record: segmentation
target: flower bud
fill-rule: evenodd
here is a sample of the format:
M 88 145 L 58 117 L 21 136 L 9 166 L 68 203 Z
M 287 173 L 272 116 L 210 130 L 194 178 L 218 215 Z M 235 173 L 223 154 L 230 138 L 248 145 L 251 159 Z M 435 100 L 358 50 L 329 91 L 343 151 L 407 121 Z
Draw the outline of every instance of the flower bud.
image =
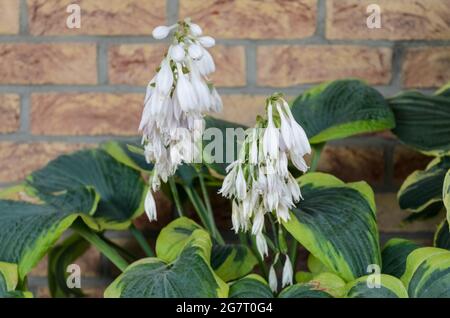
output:
M 189 27 L 190 27 L 190 31 L 192 35 L 196 37 L 201 35 L 202 34 L 202 30 L 200 26 L 196 24 L 191 23 Z
M 152 36 L 156 39 L 161 40 L 159 39 L 163 39 L 167 37 L 171 29 L 169 27 L 165 26 L 157 26 L 152 32 Z
M 185 52 L 183 47 L 179 44 L 172 46 L 170 50 L 170 55 L 172 59 L 176 62 L 181 62 L 184 60 L 185 56 Z
M 192 59 L 196 60 L 200 59 L 203 55 L 203 51 L 201 47 L 199 45 L 193 44 L 189 46 L 188 52 L 190 56 Z
M 209 48 L 214 46 L 215 44 L 215 39 L 209 36 L 204 36 L 199 38 L 198 39 L 199 43 L 206 48 Z

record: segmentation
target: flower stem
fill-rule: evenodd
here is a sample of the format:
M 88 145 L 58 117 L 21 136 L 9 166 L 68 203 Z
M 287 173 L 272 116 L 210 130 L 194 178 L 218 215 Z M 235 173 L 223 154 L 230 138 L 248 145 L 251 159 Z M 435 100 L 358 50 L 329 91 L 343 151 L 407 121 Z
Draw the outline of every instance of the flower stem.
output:
M 180 200 L 179 195 L 174 178 L 172 177 L 169 178 L 169 183 L 173 198 L 175 202 L 177 212 L 179 217 L 183 216 L 184 215 L 182 205 Z
M 93 245 L 114 264 L 118 268 L 123 272 L 129 265 L 125 259 L 123 259 L 121 255 L 112 247 L 102 239 L 99 235 L 89 228 L 81 221 L 77 221 L 72 224 L 72 229 L 76 231 L 79 234 L 85 239 Z
M 211 235 L 219 244 L 223 245 L 224 241 L 216 227 L 214 221 L 211 220 L 207 211 L 197 192 L 192 190 L 189 186 L 183 185 L 184 189 L 193 205 L 202 223 L 208 230 Z
M 136 228 L 134 224 L 131 224 L 130 228 L 129 229 L 130 232 L 136 240 L 142 249 L 146 254 L 146 255 L 150 257 L 154 257 L 155 256 L 153 251 L 152 249 L 146 240 L 143 234 Z

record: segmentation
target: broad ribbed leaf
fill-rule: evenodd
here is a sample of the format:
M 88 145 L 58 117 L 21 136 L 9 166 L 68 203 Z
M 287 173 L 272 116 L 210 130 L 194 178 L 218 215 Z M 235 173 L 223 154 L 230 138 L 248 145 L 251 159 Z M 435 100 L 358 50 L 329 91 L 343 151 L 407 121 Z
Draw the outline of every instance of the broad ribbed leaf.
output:
M 378 281 L 369 275 L 362 277 L 350 283 L 346 286 L 347 290 L 346 298 L 408 298 L 407 292 L 401 281 L 397 278 L 386 274 L 381 274 L 379 278 L 380 287 L 374 286 L 374 284 Z
M 28 179 L 30 186 L 36 189 L 39 196 L 49 198 L 52 194 L 82 187 L 93 187 L 100 197 L 100 201 L 95 212 L 95 217 L 100 229 L 124 229 L 128 227 L 133 219 L 143 212 L 143 204 L 146 192 L 146 187 L 138 171 L 134 170 L 119 162 L 102 150 L 85 150 L 68 155 L 64 155 L 49 163 L 46 167 L 33 173 Z
M 318 144 L 331 140 L 343 138 L 359 134 L 389 129 L 395 126 L 394 116 L 386 101 L 380 93 L 374 89 L 360 81 L 356 80 L 340 80 L 320 85 L 306 92 L 300 96 L 293 102 L 292 111 L 295 118 L 305 130 L 312 144 Z
M 449 168 L 445 177 L 443 187 L 443 199 L 444 205 L 447 211 L 447 221 L 450 225 L 450 170 Z
M 409 175 L 401 187 L 397 195 L 400 207 L 416 213 L 419 212 L 425 212 L 435 214 L 443 209 L 442 196 L 442 192 L 445 175 L 450 167 L 450 156 L 436 157 L 432 162 L 430 162 L 426 169 L 422 171 L 416 171 Z
M 239 124 L 207 116 L 205 119 L 206 126 L 205 133 L 203 137 L 203 162 L 211 169 L 223 176 L 226 175 L 226 167 L 231 163 L 237 159 L 239 146 L 244 140 L 235 136 L 239 134 L 236 132 L 244 132 L 247 127 Z M 242 133 L 241 135 L 242 139 L 244 136 Z
M 105 297 L 110 298 L 193 298 L 227 297 L 228 293 L 228 285 L 215 275 L 209 264 L 210 253 L 212 245 L 208 233 L 203 230 L 195 230 L 191 237 L 175 261 L 169 263 L 157 258 L 147 258 L 136 262 L 129 266 L 105 291 Z
M 273 298 L 273 294 L 270 288 L 265 280 L 260 276 L 256 274 L 251 274 L 244 277 L 235 282 L 231 283 L 229 293 L 229 298 Z
M 152 171 L 154 165 L 146 162 L 142 146 L 138 144 L 138 142 L 115 141 L 110 141 L 103 144 L 102 147 L 107 153 L 115 159 L 131 168 L 147 174 Z M 194 167 L 187 164 L 183 164 L 178 167 L 175 176 L 179 177 L 184 183 L 190 185 L 198 175 Z
M 406 260 L 409 254 L 416 249 L 420 248 L 420 245 L 414 242 L 404 239 L 397 238 L 393 238 L 387 242 L 382 251 L 382 273 L 390 275 L 399 278 L 404 274 L 406 267 Z
M 438 95 L 446 97 L 450 97 L 450 82 L 448 82 L 448 83 L 441 87 L 435 94 Z
M 286 288 L 279 293 L 278 298 L 334 298 L 330 294 L 322 290 L 314 284 L 304 283 L 306 284 L 295 284 Z
M 374 196 L 370 187 L 364 182 L 346 184 L 333 176 L 321 173 L 308 173 L 298 179 L 304 199 L 300 201 L 291 214 L 291 221 L 282 224 L 297 240 L 329 269 L 343 278 L 347 281 L 351 281 L 366 274 L 367 266 L 371 264 L 381 264 L 378 233 L 376 220 Z
M 427 96 L 419 92 L 413 91 L 409 91 L 401 94 L 389 100 L 389 103 L 394 113 L 396 122 L 396 126 L 393 130 L 394 134 L 403 142 L 410 146 L 426 153 L 439 154 L 450 150 L 450 98 L 442 95 L 435 95 Z
M 139 170 L 145 172 L 149 172 L 153 169 L 153 165 L 146 162 L 144 154 L 144 150 L 137 140 L 129 142 L 125 141 L 110 141 L 103 143 L 101 147 L 110 155 L 118 161 L 134 169 Z
M 257 260 L 248 247 L 243 245 L 231 244 L 221 245 L 213 243 L 211 255 L 211 265 L 218 276 L 226 282 L 237 279 L 246 275 L 253 269 L 257 262 Z M 158 237 L 156 244 L 156 253 L 159 258 L 169 262 L 173 261 L 184 247 L 189 240 L 191 235 L 196 230 L 203 228 L 193 221 L 185 217 L 181 217 L 173 221 L 163 229 Z
M 449 224 L 447 220 L 444 220 L 438 227 L 435 234 L 434 241 L 434 246 L 437 247 L 444 249 L 450 250 L 450 235 Z
M 18 264 L 18 272 L 21 279 L 32 269 L 77 217 L 81 216 L 87 223 L 95 225 L 95 221 L 91 216 L 95 210 L 98 202 L 98 198 L 93 190 L 85 189 L 79 191 L 75 194 L 71 193 L 61 195 L 52 202 L 40 205 L 16 201 L 0 201 L 0 261 L 11 263 Z M 66 202 L 63 198 L 67 198 Z
M 18 269 L 16 264 L 12 264 L 8 263 L 0 262 L 0 298 L 29 298 L 33 295 L 29 292 L 25 292 L 16 290 L 17 285 L 19 277 L 18 276 Z
M 407 288 L 409 296 L 413 298 L 450 298 L 450 251 L 438 248 L 428 247 L 415 250 L 408 256 L 406 270 L 401 279 L 403 283 Z
M 72 264 L 81 256 L 86 252 L 90 245 L 87 241 L 77 234 L 73 234 L 51 250 L 48 255 L 48 283 L 50 292 L 53 297 L 61 298 L 62 297 L 72 297 L 70 296 L 80 297 L 84 296 L 83 292 L 77 288 L 69 288 L 67 285 L 67 278 L 69 274 L 67 271 L 67 267 Z
M 345 291 L 346 283 L 342 278 L 337 275 L 333 273 L 327 272 L 322 272 L 314 274 L 312 272 L 310 277 L 306 277 L 305 272 L 296 273 L 296 279 L 297 283 L 307 283 L 315 286 L 321 290 L 335 297 L 341 297 L 345 295 L 346 289 Z

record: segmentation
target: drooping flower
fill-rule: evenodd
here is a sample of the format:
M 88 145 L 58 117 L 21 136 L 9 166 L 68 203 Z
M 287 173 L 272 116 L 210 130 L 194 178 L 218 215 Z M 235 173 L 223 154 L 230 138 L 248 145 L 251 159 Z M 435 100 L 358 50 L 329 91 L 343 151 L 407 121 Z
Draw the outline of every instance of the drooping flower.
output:
M 178 166 L 184 163 L 192 163 L 201 152 L 199 148 L 204 128 L 203 113 L 220 111 L 222 107 L 222 101 L 214 86 L 208 80 L 206 76 L 215 71 L 214 59 L 205 48 L 213 46 L 215 42 L 213 38 L 206 36 L 202 36 L 202 30 L 198 25 L 191 23 L 188 19 L 169 26 L 159 26 L 154 29 L 152 34 L 155 39 L 164 39 L 174 30 L 174 34 L 172 42 L 158 69 L 156 74 L 147 87 L 142 116 L 139 128 L 143 135 L 142 141 L 146 160 L 154 165 L 149 181 L 151 188 L 145 201 L 145 210 L 150 220 L 157 220 L 156 208 L 152 193 L 158 190 L 162 182 L 167 182 L 168 178 L 174 174 Z
M 267 243 L 263 233 L 265 220 L 268 214 L 273 215 L 278 222 L 287 222 L 290 218 L 290 211 L 302 197 L 298 183 L 288 169 L 289 160 L 300 170 L 305 173 L 308 168 L 303 156 L 311 152 L 309 142 L 303 129 L 295 120 L 287 103 L 280 94 L 275 94 L 267 100 L 267 118 L 259 120 L 255 128 L 249 130 L 243 143 L 241 151 L 237 160 L 228 166 L 227 175 L 219 192 L 225 197 L 233 199 L 233 228 L 236 232 L 251 229 L 252 234 L 256 236 L 257 248 L 262 257 L 268 254 Z M 288 271 L 285 279 L 289 278 Z
M 271 289 L 273 292 L 277 292 L 278 288 L 278 281 L 277 277 L 276 272 L 273 265 L 270 267 L 269 274 L 269 285 Z
M 293 269 L 292 264 L 288 255 L 286 255 L 286 258 L 285 263 L 283 268 L 282 279 L 282 287 L 283 287 L 294 284 L 293 283 Z

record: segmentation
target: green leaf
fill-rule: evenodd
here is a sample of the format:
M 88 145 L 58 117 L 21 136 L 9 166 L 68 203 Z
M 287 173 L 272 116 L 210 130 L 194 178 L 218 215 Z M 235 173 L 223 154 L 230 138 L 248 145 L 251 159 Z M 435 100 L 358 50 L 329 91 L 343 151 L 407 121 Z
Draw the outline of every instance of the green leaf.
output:
M 97 230 L 111 229 L 118 230 L 126 229 L 131 224 L 131 220 L 142 214 L 144 210 L 143 206 L 147 189 L 139 173 L 114 159 L 103 150 L 86 150 L 67 155 L 63 155 L 51 162 L 44 168 L 33 173 L 28 179 L 29 185 L 37 190 L 37 195 L 47 200 L 54 194 L 73 189 L 84 187 L 93 187 L 100 197 L 100 201 L 95 212 L 95 218 L 98 226 Z M 91 228 L 94 224 L 88 224 Z
M 19 278 L 18 275 L 18 269 L 16 264 L 7 263 L 3 262 L 0 262 L 0 298 L 29 298 L 33 295 L 29 292 L 25 292 L 16 290 Z
M 207 116 L 205 118 L 205 133 L 203 137 L 203 161 L 208 167 L 217 173 L 222 176 L 226 176 L 226 167 L 231 163 L 237 159 L 239 146 L 244 140 L 234 136 L 235 132 L 244 132 L 247 127 L 239 124 Z
M 169 263 L 157 258 L 148 258 L 140 260 L 132 264 L 105 290 L 105 298 L 196 298 L 227 297 L 228 293 L 228 285 L 215 275 L 209 264 L 209 260 L 212 246 L 211 241 L 207 232 L 203 230 L 195 230 L 178 257 L 173 262 Z
M 443 221 L 438 227 L 435 234 L 434 241 L 434 246 L 437 247 L 444 249 L 450 250 L 450 235 L 449 224 L 447 220 L 443 220 Z
M 421 246 L 414 242 L 404 239 L 397 238 L 393 238 L 387 242 L 382 251 L 382 273 L 390 275 L 399 278 L 404 274 L 406 267 L 406 260 L 409 254 L 416 249 L 417 249 Z
M 102 144 L 102 147 L 108 154 L 121 163 L 135 170 L 137 170 L 143 173 L 148 173 L 152 171 L 154 165 L 145 161 L 144 150 L 138 141 L 133 142 L 119 141 L 110 141 Z M 195 168 L 187 164 L 183 164 L 178 167 L 175 175 L 181 179 L 186 184 L 191 185 L 197 176 Z
M 447 211 L 447 221 L 450 225 L 450 170 L 449 168 L 445 177 L 443 187 L 443 201 Z
M 398 278 L 384 274 L 380 274 L 380 287 L 373 286 L 373 288 L 369 287 L 368 283 L 371 279 L 370 275 L 359 278 L 354 281 L 349 283 L 346 287 L 347 291 L 346 296 L 348 298 L 408 298 L 408 294 L 405 288 L 402 283 Z
M 419 92 L 412 91 L 402 93 L 395 97 L 390 99 L 389 103 L 394 112 L 396 123 L 396 128 L 392 131 L 400 140 L 406 144 L 423 152 L 436 155 L 441 154 L 450 150 L 450 98 L 445 96 L 437 95 L 427 96 Z
M 138 140 L 129 142 L 121 141 L 115 141 L 109 141 L 102 144 L 101 148 L 118 161 L 136 170 L 139 170 L 143 172 L 149 172 L 153 169 L 153 165 L 146 162 L 143 149 Z
M 330 270 L 317 258 L 312 254 L 309 254 L 308 257 L 307 262 L 307 266 L 310 272 L 314 274 L 318 274 L 324 272 L 329 272 Z
M 366 274 L 367 267 L 371 264 L 381 264 L 378 232 L 375 213 L 376 208 L 372 189 L 364 182 L 346 184 L 333 176 L 321 173 L 308 173 L 298 179 L 300 183 L 302 194 L 304 198 L 291 213 L 291 220 L 283 224 L 288 231 L 297 240 L 331 271 L 337 274 L 347 281 L 351 281 Z
M 449 82 L 443 86 L 437 91 L 436 90 L 435 95 L 438 95 L 446 97 L 450 97 L 450 82 Z
M 315 286 L 315 288 L 326 292 L 334 297 L 344 297 L 345 293 L 346 282 L 342 278 L 337 275 L 333 273 L 327 272 L 321 272 L 313 275 L 308 279 L 302 282 L 297 280 L 297 282 L 302 283 L 307 283 L 311 285 Z M 296 279 L 298 277 L 296 274 Z
M 73 234 L 62 242 L 62 243 L 54 247 L 50 251 L 48 255 L 48 283 L 50 292 L 52 296 L 58 298 L 75 296 L 76 297 L 83 297 L 84 295 L 80 289 L 74 288 L 69 288 L 67 285 L 67 278 L 69 275 L 66 268 L 86 252 L 90 245 L 87 241 L 77 234 Z
M 218 276 L 226 282 L 240 278 L 251 272 L 254 267 L 257 263 L 257 260 L 248 247 L 241 245 L 232 244 L 220 245 L 214 243 L 212 248 L 211 257 L 211 265 Z M 173 221 L 163 229 L 158 237 L 156 244 L 156 253 L 159 258 L 169 262 L 173 261 L 184 247 L 191 235 L 196 230 L 203 228 L 193 221 L 185 217 L 181 217 Z
M 363 133 L 373 132 L 393 128 L 395 125 L 394 117 L 392 112 L 382 95 L 377 91 L 359 80 L 340 80 L 322 84 L 307 91 L 296 99 L 293 103 L 292 108 L 292 112 L 295 118 L 305 130 L 312 145 L 321 143 L 331 140 L 343 138 Z
M 0 201 L 0 261 L 5 262 L 18 264 L 19 279 L 23 279 L 28 272 L 32 269 L 58 239 L 62 234 L 74 221 L 79 216 L 87 223 L 96 225 L 95 221 L 91 216 L 95 210 L 98 202 L 98 198 L 92 189 L 85 188 L 80 190 L 63 194 L 53 197 L 53 200 L 45 204 L 33 204 L 17 201 L 12 201 L 6 200 Z
M 286 288 L 282 290 L 278 296 L 278 298 L 334 298 L 330 294 L 324 291 L 319 289 L 313 284 L 306 283 L 304 284 L 295 284 Z
M 424 171 L 414 171 L 403 183 L 397 195 L 400 207 L 416 213 L 421 212 L 426 212 L 431 210 L 439 212 L 443 208 L 442 199 L 442 192 L 445 175 L 450 168 L 450 156 L 444 156 L 442 157 L 438 157 L 431 161 Z
M 265 279 L 260 276 L 256 274 L 251 274 L 242 278 L 237 281 L 231 283 L 229 293 L 229 298 L 273 298 L 273 294 Z
M 408 256 L 406 270 L 401 279 L 403 283 L 407 288 L 409 296 L 413 298 L 450 298 L 450 251 L 438 248 L 430 247 L 423 247 L 415 250 Z

